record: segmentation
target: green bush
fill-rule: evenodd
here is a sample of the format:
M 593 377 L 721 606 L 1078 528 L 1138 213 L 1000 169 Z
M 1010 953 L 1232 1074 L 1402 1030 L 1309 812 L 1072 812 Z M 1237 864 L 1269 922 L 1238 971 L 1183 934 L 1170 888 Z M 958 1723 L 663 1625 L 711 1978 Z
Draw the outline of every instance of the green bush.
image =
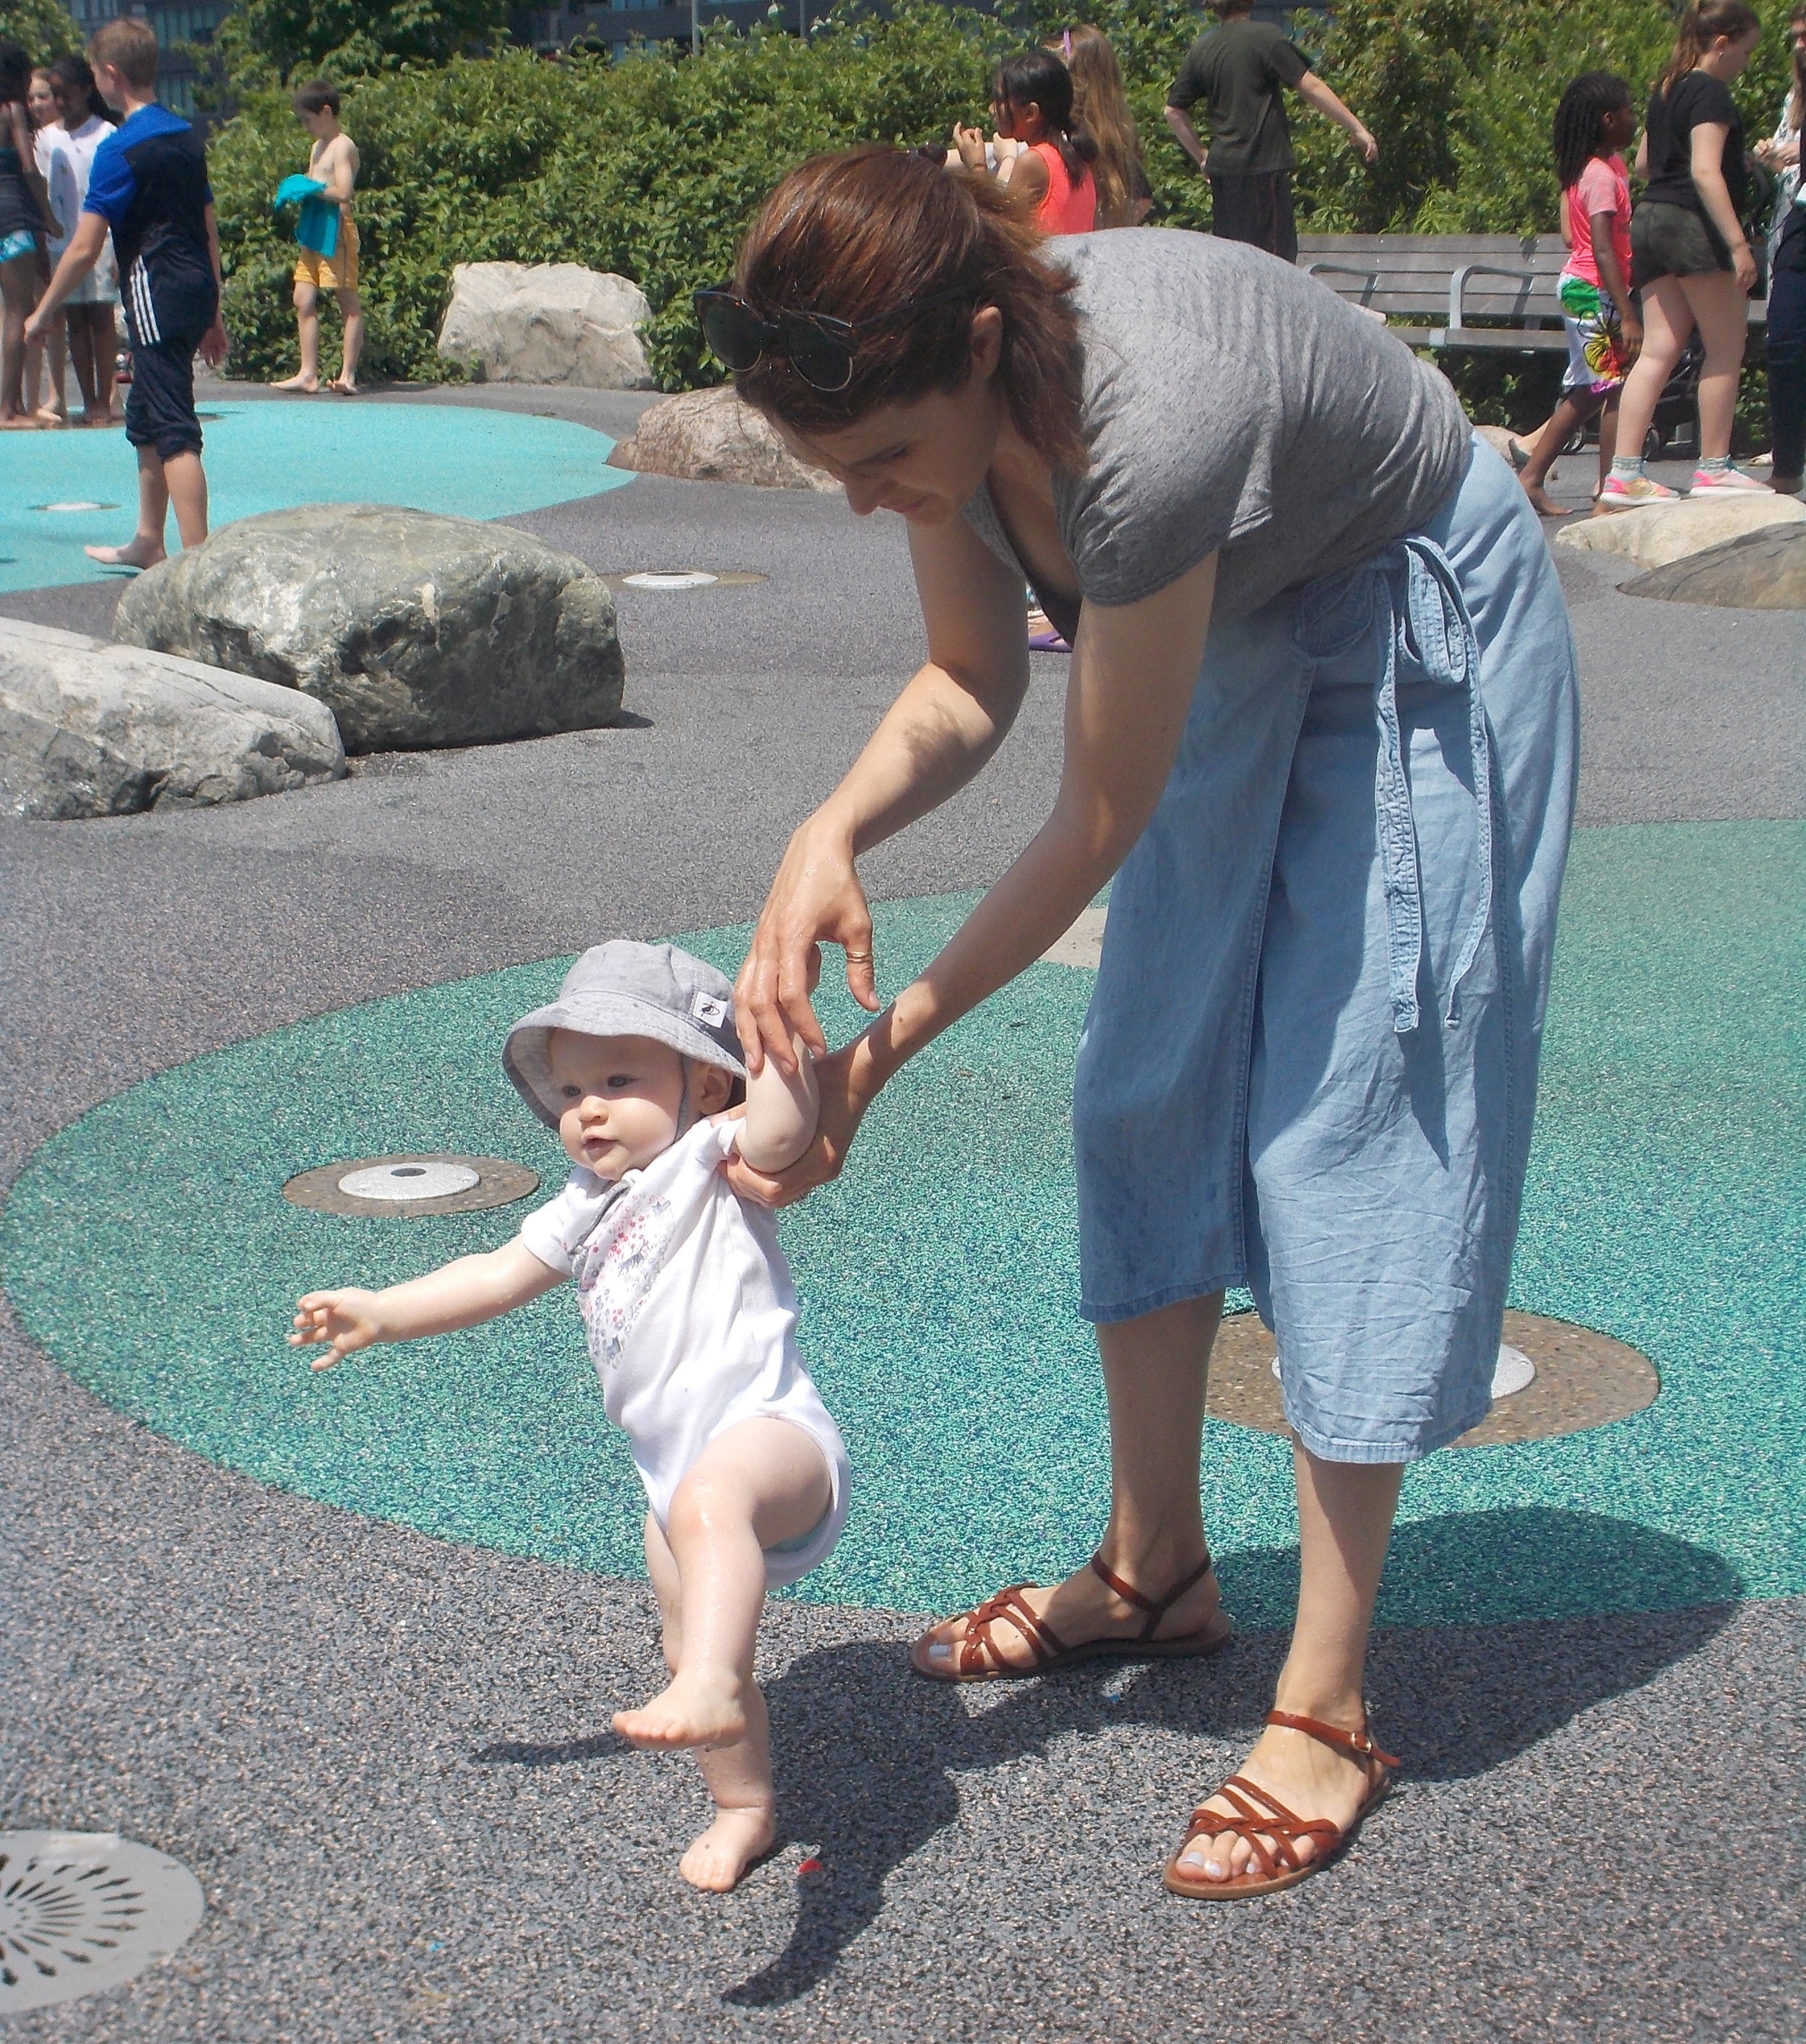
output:
M 26 51 L 34 64 L 42 64 L 79 46 L 79 39 L 74 20 L 60 0 L 8 0 L 0 6 L 0 41 L 17 43 Z
M 344 118 L 364 159 L 359 217 L 366 267 L 371 371 L 385 377 L 438 378 L 450 373 L 432 348 L 455 262 L 571 261 L 634 278 L 652 304 L 649 355 L 663 387 L 683 388 L 719 375 L 701 350 L 689 300 L 697 285 L 723 277 L 756 206 L 785 171 L 813 152 L 874 138 L 913 144 L 946 136 L 955 118 L 982 115 L 993 58 L 1070 18 L 1059 0 L 1032 0 L 1011 24 L 917 0 L 901 0 L 886 20 L 836 12 L 806 45 L 788 34 L 711 30 L 696 59 L 673 47 L 548 63 L 520 51 L 386 72 L 348 85 Z M 1316 66 L 1371 127 L 1382 145 L 1377 167 L 1362 165 L 1339 129 L 1300 110 L 1295 119 L 1301 222 L 1317 231 L 1550 232 L 1558 222 L 1548 128 L 1560 90 L 1581 69 L 1617 68 L 1642 96 L 1670 45 L 1673 21 L 1663 0 L 1591 0 L 1585 9 L 1551 8 L 1546 0 L 1340 0 L 1333 23 L 1297 17 Z M 271 218 L 268 200 L 281 176 L 305 163 L 305 140 L 281 90 L 253 92 L 213 143 L 213 163 L 238 371 L 260 376 L 286 372 L 294 361 L 290 225 Z M 1207 227 L 1208 190 L 1165 128 L 1164 95 L 1201 17 L 1178 0 L 1105 0 L 1084 10 L 1112 36 L 1130 83 L 1160 222 Z M 1525 425 L 1546 407 L 1547 365 L 1454 364 L 1479 414 Z M 1768 132 L 1785 89 L 1785 40 L 1777 21 L 1738 90 L 1753 135 Z

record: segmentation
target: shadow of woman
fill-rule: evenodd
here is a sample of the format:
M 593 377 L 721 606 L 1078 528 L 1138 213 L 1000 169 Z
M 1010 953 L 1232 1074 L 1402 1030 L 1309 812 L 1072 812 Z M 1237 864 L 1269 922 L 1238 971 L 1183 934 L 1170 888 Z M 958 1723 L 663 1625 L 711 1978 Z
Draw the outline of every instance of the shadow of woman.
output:
M 1245 1634 L 1229 1654 L 1205 1665 L 1089 1663 L 1061 1677 L 1013 1686 L 996 1704 L 971 1715 L 955 1689 L 913 1677 L 897 1646 L 866 1642 L 821 1649 L 799 1658 L 770 1688 L 781 1837 L 821 1846 L 824 1868 L 799 1883 L 797 1916 L 784 1951 L 723 1998 L 741 2007 L 781 2006 L 806 1993 L 832 1971 L 846 1947 L 877 1919 L 887 1877 L 959 1815 L 959 1776 L 1044 1754 L 1058 1738 L 1138 1723 L 1220 1740 L 1249 1735 L 1268 1707 L 1286 1638 L 1272 1632 Z M 1377 1719 L 1417 1781 L 1458 1780 L 1485 1772 L 1533 1746 L 1594 1704 L 1635 1689 L 1704 1644 L 1726 1623 L 1742 1581 L 1722 1558 L 1666 1533 L 1580 1512 L 1529 1508 L 1428 1520 L 1399 1527 L 1388 1577 L 1458 1581 L 1477 1577 L 1476 1618 L 1501 1604 L 1485 1587 L 1488 1573 L 1511 1566 L 1531 1574 L 1544 1605 L 1573 1615 L 1381 1631 L 1376 1638 L 1370 1685 Z M 1262 1604 L 1297 1572 L 1296 1550 L 1263 1550 L 1234 1557 L 1233 1577 Z

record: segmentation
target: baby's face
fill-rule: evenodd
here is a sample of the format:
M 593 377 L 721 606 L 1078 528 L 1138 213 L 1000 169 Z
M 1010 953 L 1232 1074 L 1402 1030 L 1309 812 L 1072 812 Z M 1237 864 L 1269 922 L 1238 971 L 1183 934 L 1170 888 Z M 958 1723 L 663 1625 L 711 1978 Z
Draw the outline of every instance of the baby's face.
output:
M 548 1046 L 555 1096 L 560 1107 L 559 1135 L 571 1159 L 605 1180 L 617 1181 L 629 1170 L 644 1169 L 677 1139 L 684 1097 L 684 1062 L 678 1051 L 654 1039 L 638 1037 L 599 1037 L 556 1029 Z M 690 1107 L 696 1114 L 714 1112 L 724 1104 L 732 1077 L 715 1067 L 697 1065 L 692 1072 Z

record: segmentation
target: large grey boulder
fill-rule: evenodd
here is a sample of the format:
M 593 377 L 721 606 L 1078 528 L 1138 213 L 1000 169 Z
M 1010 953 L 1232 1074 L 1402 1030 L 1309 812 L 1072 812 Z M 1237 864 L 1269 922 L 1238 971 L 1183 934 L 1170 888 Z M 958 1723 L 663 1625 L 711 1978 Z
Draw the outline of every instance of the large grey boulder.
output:
M 1620 584 L 1621 594 L 1725 607 L 1806 610 L 1806 522 L 1792 522 L 1750 532 Z
M 1797 499 L 1766 490 L 1712 494 L 1641 505 L 1627 510 L 1569 520 L 1556 532 L 1555 544 L 1581 551 L 1616 554 L 1647 570 L 1662 567 L 1752 532 L 1806 521 L 1806 506 Z
M 257 678 L 33 624 L 0 619 L 0 810 L 33 820 L 70 820 L 244 800 L 344 775 L 345 759 L 332 715 L 322 704 Z
M 116 638 L 300 689 L 331 708 L 349 752 L 494 742 L 608 724 L 620 711 L 624 678 L 613 599 L 604 581 L 582 562 L 509 526 L 386 506 L 316 505 L 258 515 L 228 526 L 143 575 L 125 592 L 115 617 Z
M 528 266 L 512 262 L 455 265 L 452 294 L 436 344 L 440 355 L 460 363 L 481 380 L 624 390 L 651 389 L 654 384 L 639 329 L 651 318 L 649 304 L 636 284 L 612 273 L 598 273 L 574 264 Z
M 764 415 L 740 401 L 731 384 L 675 395 L 648 408 L 641 416 L 632 436 L 617 444 L 609 458 L 610 466 L 689 479 L 832 492 L 840 486 L 828 475 L 796 459 Z

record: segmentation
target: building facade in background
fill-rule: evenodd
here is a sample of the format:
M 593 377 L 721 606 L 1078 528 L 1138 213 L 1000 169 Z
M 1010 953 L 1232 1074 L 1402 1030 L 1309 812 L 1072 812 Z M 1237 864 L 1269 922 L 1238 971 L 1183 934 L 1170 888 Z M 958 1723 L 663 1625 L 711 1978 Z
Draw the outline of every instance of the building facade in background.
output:
M 187 119 L 193 117 L 198 66 L 193 49 L 210 43 L 217 28 L 231 10 L 232 0 L 185 0 L 185 4 L 162 4 L 162 0 L 65 0 L 84 42 L 104 22 L 123 15 L 142 17 L 154 29 L 160 51 L 159 97 L 171 110 Z

